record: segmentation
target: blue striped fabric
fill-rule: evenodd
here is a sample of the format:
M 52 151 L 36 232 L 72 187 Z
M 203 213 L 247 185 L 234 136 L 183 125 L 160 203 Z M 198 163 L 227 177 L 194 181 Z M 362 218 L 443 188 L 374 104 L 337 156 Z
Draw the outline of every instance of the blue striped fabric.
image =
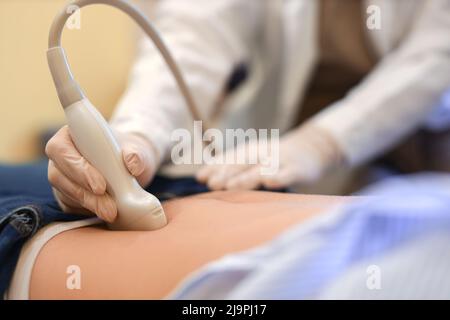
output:
M 422 175 L 399 179 L 391 179 L 364 192 L 371 196 L 342 207 L 307 224 L 296 226 L 271 243 L 250 251 L 228 256 L 209 265 L 187 280 L 171 298 L 182 299 L 309 299 L 325 296 L 328 289 L 356 266 L 369 266 L 388 257 L 401 255 L 403 250 L 415 250 L 411 245 L 439 234 L 450 235 L 450 175 Z M 422 284 L 419 289 L 424 290 L 422 278 L 408 279 L 408 286 L 414 288 L 414 281 Z M 409 264 L 423 265 L 423 261 L 405 261 Z M 398 289 L 396 298 L 402 298 L 403 291 Z M 365 287 L 365 271 L 360 284 Z M 443 255 L 442 259 L 450 259 L 450 255 Z M 423 267 L 433 267 L 429 264 Z M 434 283 L 440 283 L 438 278 Z

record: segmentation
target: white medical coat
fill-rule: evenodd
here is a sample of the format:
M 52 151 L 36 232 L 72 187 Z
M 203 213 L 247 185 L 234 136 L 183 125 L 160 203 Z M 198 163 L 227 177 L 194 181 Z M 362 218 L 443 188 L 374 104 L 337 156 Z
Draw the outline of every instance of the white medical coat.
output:
M 236 64 L 246 63 L 250 70 L 249 78 L 227 99 L 225 111 L 217 128 L 279 128 L 282 133 L 292 128 L 301 100 L 318 59 L 318 0 L 165 0 L 156 2 L 149 13 L 179 65 L 205 118 L 211 115 L 214 102 Z M 377 5 L 381 10 L 381 30 L 364 29 L 380 60 L 372 72 L 344 98 L 313 117 L 312 122 L 330 134 L 342 150 L 349 165 L 356 166 L 369 160 L 387 150 L 422 124 L 445 89 L 450 87 L 450 0 L 366 0 L 366 5 Z M 113 127 L 119 130 L 138 133 L 148 138 L 166 159 L 170 153 L 171 134 L 175 128 L 192 128 L 192 120 L 172 75 L 149 40 L 144 39 L 130 78 L 129 85 L 111 120 Z M 190 166 L 173 167 L 168 161 L 165 171 L 174 174 L 189 174 L 194 169 Z

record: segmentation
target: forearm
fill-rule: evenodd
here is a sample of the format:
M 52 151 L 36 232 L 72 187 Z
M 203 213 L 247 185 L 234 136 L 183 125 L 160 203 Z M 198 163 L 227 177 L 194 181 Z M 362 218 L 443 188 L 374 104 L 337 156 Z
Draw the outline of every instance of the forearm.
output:
M 160 3 L 154 15 L 154 22 L 178 65 L 198 107 L 203 117 L 208 117 L 215 100 L 235 65 L 249 56 L 259 14 L 257 2 L 239 0 L 210 2 L 210 1 L 197 0 L 195 4 L 176 1 L 165 1 Z M 118 130 L 138 133 L 144 136 L 154 144 L 164 159 L 171 143 L 170 136 L 174 129 L 188 126 L 192 119 L 182 95 L 172 75 L 152 44 L 145 38 L 141 44 L 141 51 L 132 73 L 129 86 L 111 120 L 111 125 Z M 244 16 L 252 11 L 255 21 Z
M 353 94 L 324 111 L 311 121 L 313 125 L 327 131 L 342 151 L 343 156 L 348 165 L 353 166 L 359 165 L 376 157 L 386 151 L 422 125 L 435 106 L 440 96 L 450 84 L 450 61 L 437 57 L 433 60 L 424 61 L 418 65 L 413 65 L 395 68 L 396 75 L 390 72 L 370 82 L 369 86 L 357 88 Z M 391 77 L 397 78 L 396 82 L 392 83 Z
M 318 115 L 311 121 L 317 126 L 329 132 L 341 149 L 349 165 L 358 165 L 372 159 L 386 151 L 422 125 L 425 120 L 446 88 L 450 87 L 450 43 L 447 38 L 450 31 L 450 13 L 447 1 L 436 0 L 428 2 L 418 16 L 409 35 L 400 43 L 398 47 L 386 56 L 382 60 L 372 73 L 345 98 Z

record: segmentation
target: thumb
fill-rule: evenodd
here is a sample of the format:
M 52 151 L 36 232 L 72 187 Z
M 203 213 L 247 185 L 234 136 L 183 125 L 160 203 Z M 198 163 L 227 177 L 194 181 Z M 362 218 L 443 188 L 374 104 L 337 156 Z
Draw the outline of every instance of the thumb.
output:
M 129 171 L 133 176 L 138 177 L 145 171 L 144 155 L 143 157 L 141 150 L 140 152 L 135 146 L 125 146 L 127 147 L 123 147 L 123 159 L 126 166 Z
M 152 147 L 147 143 L 138 137 L 134 137 L 130 135 L 122 144 L 122 154 L 124 163 L 128 170 L 138 181 L 141 186 L 145 186 L 149 184 L 156 170 L 157 166 L 157 159 Z

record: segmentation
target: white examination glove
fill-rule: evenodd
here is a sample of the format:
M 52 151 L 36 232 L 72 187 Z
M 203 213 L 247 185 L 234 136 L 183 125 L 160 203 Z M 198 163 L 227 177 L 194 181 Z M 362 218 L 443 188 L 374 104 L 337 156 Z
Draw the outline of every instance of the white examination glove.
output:
M 117 208 L 113 199 L 106 191 L 106 181 L 99 171 L 90 164 L 79 152 L 71 139 L 68 126 L 64 126 L 50 139 L 46 146 L 46 153 L 49 158 L 48 178 L 53 188 L 54 194 L 60 206 L 64 212 L 77 213 L 94 213 L 100 218 L 108 222 L 113 222 L 117 214 Z M 150 143 L 144 138 L 134 134 L 118 132 L 116 130 L 115 135 L 122 148 L 124 163 L 129 171 L 138 181 L 143 186 L 147 185 L 153 177 L 160 163 L 159 157 Z
M 222 164 L 206 165 L 197 172 L 197 180 L 208 185 L 211 190 L 238 189 L 248 190 L 263 187 L 270 189 L 276 189 L 315 182 L 330 170 L 341 164 L 343 156 L 331 136 L 317 128 L 307 125 L 296 129 L 288 133 L 280 139 L 278 154 L 269 153 L 269 158 L 258 153 L 258 141 L 251 142 L 246 145 L 238 146 L 234 152 L 248 157 L 251 153 L 258 154 L 258 161 L 256 164 L 236 164 Z M 264 174 L 264 168 L 268 168 L 267 161 L 278 155 L 279 159 L 279 165 L 277 170 L 270 174 Z

